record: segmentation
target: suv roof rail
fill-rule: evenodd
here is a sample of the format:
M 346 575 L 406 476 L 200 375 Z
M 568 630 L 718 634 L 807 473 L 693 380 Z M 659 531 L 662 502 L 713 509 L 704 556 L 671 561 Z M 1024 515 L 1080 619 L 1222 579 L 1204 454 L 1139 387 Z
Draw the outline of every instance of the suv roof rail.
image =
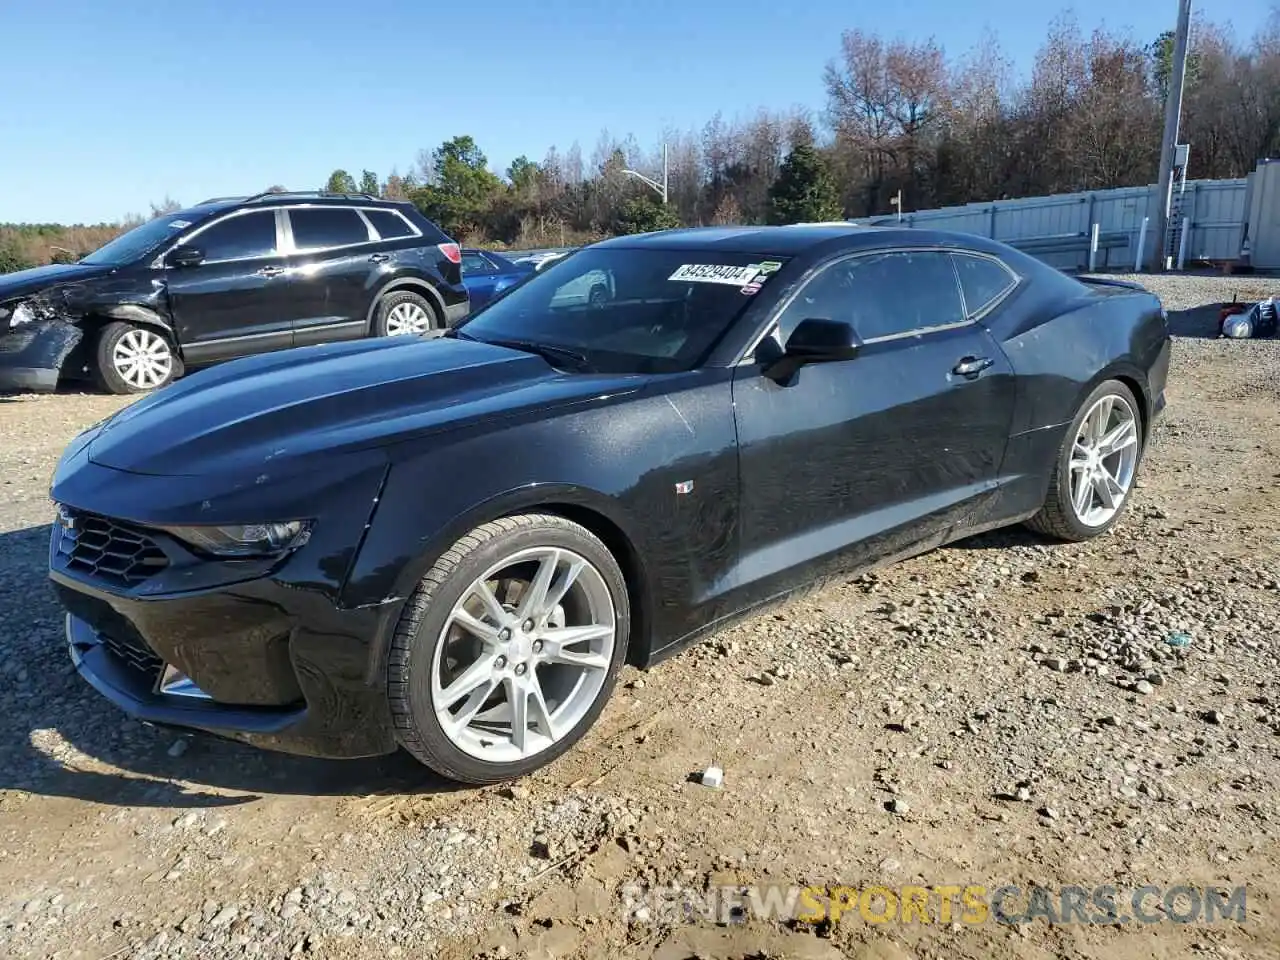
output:
M 377 201 L 381 199 L 359 191 L 354 193 L 321 191 L 294 191 L 264 192 L 245 198 L 243 202 L 249 203 L 262 201 L 267 198 L 316 197 Z
M 213 197 L 200 201 L 196 206 L 201 206 L 213 203 L 235 201 L 242 201 L 247 198 L 243 196 L 221 196 L 217 197 Z

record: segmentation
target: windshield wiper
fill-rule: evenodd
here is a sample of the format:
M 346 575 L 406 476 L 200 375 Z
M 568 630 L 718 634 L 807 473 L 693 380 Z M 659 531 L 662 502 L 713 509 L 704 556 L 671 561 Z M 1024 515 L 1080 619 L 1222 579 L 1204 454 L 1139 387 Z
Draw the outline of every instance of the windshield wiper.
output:
M 592 370 L 592 366 L 584 354 L 565 347 L 515 339 L 481 341 L 495 345 L 537 354 L 553 365 L 565 365 L 566 362 L 579 370 L 588 372 Z

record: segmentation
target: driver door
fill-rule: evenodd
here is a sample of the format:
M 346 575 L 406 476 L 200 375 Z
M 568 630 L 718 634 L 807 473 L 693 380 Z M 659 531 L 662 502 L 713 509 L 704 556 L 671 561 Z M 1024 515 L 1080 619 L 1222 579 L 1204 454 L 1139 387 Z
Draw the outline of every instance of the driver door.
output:
M 854 359 L 804 365 L 789 382 L 779 383 L 764 376 L 760 362 L 744 363 L 735 373 L 734 388 L 741 477 L 741 586 L 764 598 L 812 579 L 843 572 L 943 541 L 959 518 L 992 494 L 1008 437 L 1014 407 L 1014 378 L 1011 366 L 989 334 L 967 316 L 950 255 L 940 251 L 897 251 L 853 256 L 825 265 L 804 285 L 778 317 L 776 339 L 757 354 L 775 353 L 801 319 L 819 318 L 849 321 L 864 342 Z M 961 364 L 975 360 L 983 369 L 966 375 Z
M 192 266 L 166 266 L 165 275 L 169 304 L 186 362 L 197 364 L 292 346 L 295 307 L 281 249 L 281 238 L 275 210 L 250 210 L 226 216 L 184 240 L 184 245 L 200 249 L 204 259 Z

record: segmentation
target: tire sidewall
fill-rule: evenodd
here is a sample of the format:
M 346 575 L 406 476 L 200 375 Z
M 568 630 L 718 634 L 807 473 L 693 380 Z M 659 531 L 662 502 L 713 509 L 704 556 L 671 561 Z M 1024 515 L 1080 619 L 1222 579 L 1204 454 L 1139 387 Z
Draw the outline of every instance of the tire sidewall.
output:
M 1080 404 L 1063 440 L 1056 467 L 1058 472 L 1057 493 L 1062 517 L 1080 539 L 1096 537 L 1110 530 L 1124 515 L 1133 496 L 1144 457 L 1146 444 L 1142 407 L 1130 388 L 1120 381 L 1109 379 L 1098 384 Z M 1070 462 L 1075 440 L 1087 414 L 1100 399 L 1108 394 L 1122 397 L 1133 410 L 1138 427 L 1138 448 L 1133 480 L 1119 509 L 1103 524 L 1096 526 L 1086 525 L 1078 518 L 1071 500 L 1071 477 Z
M 95 352 L 94 374 L 99 386 L 113 394 L 122 395 L 151 393 L 173 382 L 183 368 L 172 340 L 162 332 L 151 328 L 122 322 L 114 322 L 103 327 L 98 336 Z M 115 368 L 113 358 L 115 347 L 126 334 L 135 330 L 142 330 L 161 339 L 167 346 L 170 352 L 170 372 L 165 380 L 153 387 L 138 387 L 125 380 Z
M 517 778 L 551 763 L 578 742 L 594 724 L 610 698 L 625 660 L 630 632 L 629 600 L 625 581 L 617 563 L 603 543 L 584 529 L 539 525 L 494 538 L 466 556 L 432 595 L 420 619 L 410 648 L 407 670 L 409 713 L 417 735 L 430 752 L 468 782 L 487 783 Z M 477 578 L 498 561 L 521 550 L 542 545 L 571 549 L 592 563 L 604 578 L 614 604 L 616 632 L 613 656 L 595 702 L 571 732 L 542 753 L 511 763 L 491 763 L 480 760 L 458 748 L 441 728 L 430 695 L 432 671 L 443 627 L 454 605 Z
M 380 297 L 375 314 L 375 336 L 389 336 L 387 325 L 390 312 L 397 305 L 408 302 L 416 303 L 426 311 L 430 319 L 431 326 L 427 332 L 434 332 L 440 329 L 442 325 L 437 311 L 426 297 L 414 291 L 405 289 L 397 289 Z

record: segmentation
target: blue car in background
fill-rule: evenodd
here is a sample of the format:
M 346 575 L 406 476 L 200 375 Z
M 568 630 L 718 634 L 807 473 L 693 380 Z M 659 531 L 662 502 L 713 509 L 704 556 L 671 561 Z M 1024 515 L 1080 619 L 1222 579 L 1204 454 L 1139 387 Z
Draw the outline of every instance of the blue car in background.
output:
M 535 272 L 537 266 L 531 262 L 518 263 L 493 252 L 471 248 L 463 248 L 461 261 L 462 281 L 469 294 L 472 311 L 486 304 L 495 296 Z

